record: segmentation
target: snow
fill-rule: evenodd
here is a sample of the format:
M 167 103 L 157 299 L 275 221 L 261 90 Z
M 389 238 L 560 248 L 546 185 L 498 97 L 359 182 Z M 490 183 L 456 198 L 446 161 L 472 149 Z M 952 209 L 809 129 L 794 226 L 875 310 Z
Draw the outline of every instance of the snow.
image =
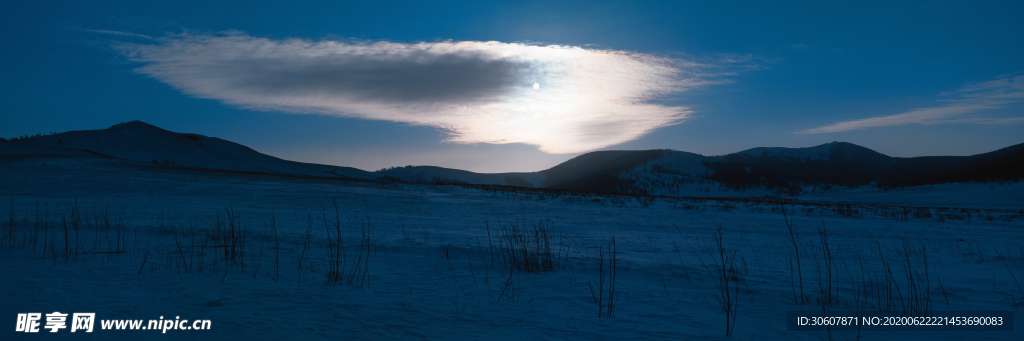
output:
M 787 311 L 823 309 L 818 303 L 794 304 L 790 265 L 793 255 L 780 205 L 747 200 L 661 199 L 623 196 L 561 195 L 526 191 L 494 192 L 468 187 L 358 181 L 161 167 L 152 164 L 93 157 L 0 157 L 0 231 L 7 231 L 12 213 L 17 226 L 35 221 L 37 206 L 54 224 L 74 206 L 81 214 L 125 217 L 128 245 L 119 256 L 94 253 L 108 248 L 109 237 L 100 229 L 82 228 L 83 245 L 101 247 L 72 261 L 42 255 L 41 244 L 16 250 L 0 249 L 0 288 L 6 292 L 1 314 L 10 318 L 21 312 L 97 312 L 97 319 L 154 319 L 164 316 L 212 320 L 212 331 L 168 331 L 164 338 L 183 339 L 722 339 L 725 319 L 715 297 L 719 294 L 706 267 L 716 256 L 712 235 L 721 227 L 726 248 L 737 254 L 738 316 L 733 337 L 738 339 L 797 340 L 829 339 L 827 332 L 788 332 L 784 321 Z M 838 268 L 839 298 L 854 305 L 863 271 L 879 275 L 882 257 L 891 262 L 897 284 L 905 286 L 904 269 L 924 271 L 920 248 L 926 247 L 931 294 L 929 301 L 936 311 L 1014 311 L 1024 304 L 1024 293 L 1014 281 L 1024 280 L 1024 215 L 1017 201 L 984 199 L 985 195 L 1007 199 L 1020 191 L 1019 184 L 954 184 L 929 188 L 927 194 L 847 190 L 816 194 L 786 208 L 802 248 L 804 291 L 816 299 L 822 251 L 819 232 L 824 227 Z M 514 224 L 527 227 L 542 223 L 550 229 L 551 248 L 567 259 L 550 272 L 521 273 L 501 264 L 500 254 L 489 252 L 503 229 Z M 247 267 L 216 265 L 216 252 L 179 254 L 174 240 L 197 246 L 231 209 L 249 231 Z M 371 254 L 365 264 L 369 283 L 324 284 L 328 253 L 324 217 L 332 223 L 337 203 L 350 270 L 367 230 Z M 590 288 L 600 279 L 598 250 L 607 250 L 614 235 L 618 262 L 614 317 L 600 317 Z M 859 336 L 866 340 L 1016 339 L 1020 332 L 866 332 Z M 97 330 L 86 339 L 149 339 L 160 332 Z M 873 203 L 927 206 L 928 217 L 891 215 L 897 208 Z M 274 279 L 271 217 L 280 234 L 280 276 Z M 302 270 L 296 266 L 311 222 L 313 239 Z M 958 208 L 976 201 L 979 210 L 969 218 Z M 872 310 L 871 302 L 863 309 L 838 304 L 832 310 Z M 6 330 L 0 339 L 33 338 Z M 850 213 L 831 201 L 855 202 Z M 842 332 L 831 337 L 855 340 L 856 333 Z M 192 271 L 183 270 L 181 254 L 191 261 Z M 260 269 L 255 272 L 256 253 L 261 250 Z M 1018 313 L 1014 321 L 1019 327 L 1024 320 Z
M 620 179 L 635 181 L 635 187 L 644 189 L 647 195 L 697 197 L 744 196 L 762 196 L 768 192 L 760 191 L 738 192 L 722 187 L 720 183 L 702 178 L 713 171 L 706 167 L 702 163 L 712 159 L 691 153 L 667 150 L 661 156 L 622 172 L 619 176 Z

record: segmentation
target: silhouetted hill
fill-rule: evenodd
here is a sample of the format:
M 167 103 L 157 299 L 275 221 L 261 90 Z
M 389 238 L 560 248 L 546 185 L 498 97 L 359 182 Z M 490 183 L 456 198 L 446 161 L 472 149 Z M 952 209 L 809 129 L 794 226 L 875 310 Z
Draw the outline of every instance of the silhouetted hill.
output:
M 666 150 L 650 151 L 604 151 L 585 154 L 542 172 L 549 177 L 543 186 L 551 188 L 606 191 L 623 193 L 697 196 L 720 194 L 724 191 L 760 191 L 767 193 L 799 194 L 808 186 L 853 186 L 876 185 L 886 187 L 920 185 L 975 181 L 1012 181 L 1024 179 L 1024 144 L 973 156 L 937 156 L 906 158 L 893 158 L 864 147 L 844 142 L 833 142 L 817 146 L 804 148 L 754 148 L 723 156 L 705 157 L 690 153 Z
M 1024 179 L 1024 143 L 991 152 L 972 156 L 936 156 L 905 158 L 890 157 L 867 148 L 846 142 L 834 142 L 806 148 L 761 147 L 721 156 L 707 156 L 672 150 L 600 151 L 583 154 L 543 171 L 487 174 L 433 166 L 399 167 L 370 172 L 354 168 L 296 162 L 265 155 L 240 144 L 204 135 L 172 132 L 138 121 L 133 121 L 98 130 L 76 131 L 0 142 L 0 157 L 89 157 L 110 158 L 166 166 L 323 177 L 340 177 L 423 183 L 459 183 L 676 196 L 720 196 L 782 194 L 797 195 L 809 188 L 874 185 L 892 187 L 978 181 L 1013 181 Z
M 727 155 L 719 158 L 720 162 L 753 168 L 758 173 L 766 177 L 773 177 L 780 181 L 799 181 L 813 183 L 825 183 L 839 185 L 863 185 L 877 180 L 887 172 L 895 162 L 892 158 L 863 147 L 854 144 L 842 142 L 834 142 L 808 148 L 759 148 Z M 752 156 L 757 149 L 761 151 L 760 155 Z
M 98 155 L 125 160 L 162 165 L 221 170 L 326 177 L 337 177 L 341 176 L 369 178 L 370 173 L 352 168 L 317 165 L 312 167 L 308 164 L 284 160 L 257 152 L 245 146 L 221 139 L 195 134 L 184 134 L 172 132 L 138 121 L 116 124 L 108 129 L 77 131 L 29 138 L 7 143 L 18 146 L 21 154 L 28 154 L 24 151 L 35 151 L 35 155 L 46 154 L 73 154 Z
M 897 167 L 881 184 L 885 186 L 910 186 L 957 182 L 1015 181 L 1024 179 L 1024 144 L 1019 144 L 987 153 L 963 157 L 925 157 L 900 159 Z
M 645 151 L 603 151 L 593 152 L 578 156 L 543 172 L 547 177 L 543 184 L 544 188 L 550 188 L 580 190 L 620 192 L 628 189 L 632 184 L 630 180 L 619 177 L 619 173 L 638 166 L 653 159 L 661 157 L 665 150 L 649 150 Z
M 535 173 L 478 173 L 462 170 L 431 166 L 408 166 L 404 167 L 397 167 L 379 171 L 372 173 L 407 181 L 421 183 L 455 183 L 516 186 L 521 187 L 539 187 L 544 179 L 543 174 Z

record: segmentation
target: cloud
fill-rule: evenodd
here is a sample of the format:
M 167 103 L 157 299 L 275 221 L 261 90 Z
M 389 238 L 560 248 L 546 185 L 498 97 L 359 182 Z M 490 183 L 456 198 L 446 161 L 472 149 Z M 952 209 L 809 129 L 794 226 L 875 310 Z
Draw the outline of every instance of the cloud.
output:
M 689 108 L 651 103 L 665 96 L 720 82 L 712 70 L 724 74 L 722 66 L 625 51 L 587 49 L 567 46 L 467 41 L 449 41 L 411 44 L 380 41 L 309 40 L 295 39 L 277 40 L 249 36 L 238 31 L 213 35 L 181 34 L 156 39 L 154 44 L 120 43 L 114 46 L 130 60 L 143 64 L 134 71 L 155 78 L 191 96 L 220 100 L 231 105 L 249 109 L 332 115 L 399 122 L 439 128 L 447 133 L 449 141 L 459 143 L 522 143 L 536 146 L 548 153 L 574 153 L 595 150 L 632 140 L 659 128 L 682 122 L 692 113 Z
M 118 31 L 108 30 L 80 29 L 83 31 L 98 34 L 111 35 L 128 37 L 141 38 L 149 40 L 153 39 L 151 36 L 135 33 Z
M 1023 76 L 1005 77 L 990 81 L 965 85 L 956 91 L 942 94 L 954 98 L 946 100 L 947 105 L 915 109 L 900 114 L 840 122 L 830 125 L 798 132 L 799 133 L 832 133 L 876 127 L 881 127 L 912 124 L 938 124 L 961 123 L 986 124 L 1008 124 L 1024 122 L 1024 118 L 1016 117 L 993 117 L 975 114 L 982 111 L 1002 108 L 1008 105 L 1021 101 L 1024 97 L 1024 75 Z

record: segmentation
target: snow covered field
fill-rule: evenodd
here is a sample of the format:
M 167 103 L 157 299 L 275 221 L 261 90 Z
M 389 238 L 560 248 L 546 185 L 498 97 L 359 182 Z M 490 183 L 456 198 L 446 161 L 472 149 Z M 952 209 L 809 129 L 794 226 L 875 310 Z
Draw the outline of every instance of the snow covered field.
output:
M 7 294 L 0 308 L 11 324 L 17 312 L 96 312 L 98 319 L 210 319 L 212 330 L 98 330 L 91 334 L 61 332 L 53 336 L 103 339 L 721 339 L 726 335 L 726 304 L 736 313 L 732 337 L 740 340 L 901 339 L 1020 340 L 1024 317 L 1017 312 L 1013 332 L 787 332 L 787 311 L 1016 311 L 1024 306 L 1024 213 L 1018 184 L 946 185 L 898 192 L 824 194 L 807 198 L 815 204 L 784 204 L 747 200 L 660 199 L 525 191 L 496 191 L 471 187 L 401 184 L 175 169 L 107 159 L 71 156 L 5 159 L 0 170 L 0 214 L 3 236 L 0 288 Z M 8 326 L 1 339 L 38 339 L 52 336 L 14 333 Z M 855 201 L 854 205 L 825 203 L 829 200 Z M 730 299 L 718 288 L 728 282 Z M 723 255 L 736 260 L 721 268 Z M 976 193 L 955 201 L 956 193 Z M 715 242 L 721 230 L 721 251 Z

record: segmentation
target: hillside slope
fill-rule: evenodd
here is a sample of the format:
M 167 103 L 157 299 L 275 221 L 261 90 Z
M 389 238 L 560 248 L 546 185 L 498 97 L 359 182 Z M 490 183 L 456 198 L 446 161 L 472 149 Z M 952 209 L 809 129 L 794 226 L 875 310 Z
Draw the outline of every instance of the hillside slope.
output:
M 398 167 L 372 172 L 355 168 L 295 162 L 263 154 L 243 145 L 214 137 L 172 132 L 138 121 L 132 121 L 104 129 L 79 131 L 0 142 L 0 157 L 77 156 L 111 158 L 158 165 L 232 171 L 320 177 L 369 179 L 423 183 L 457 183 L 674 196 L 734 196 L 795 195 L 820 188 L 869 186 L 892 187 L 928 185 L 957 182 L 1016 181 L 1024 178 L 1024 144 L 972 156 L 936 156 L 905 158 L 891 157 L 852 143 L 835 142 L 804 148 L 760 147 L 720 156 L 706 156 L 674 150 L 598 151 L 580 155 L 548 169 L 536 172 L 502 173 L 482 173 L 432 166 Z
M 754 148 L 731 154 L 711 157 L 671 150 L 625 151 L 604 151 L 585 154 L 542 172 L 549 177 L 544 186 L 550 188 L 603 191 L 623 193 L 680 196 L 726 196 L 797 195 L 814 188 L 871 186 L 892 187 L 929 185 L 958 182 L 1012 181 L 1024 179 L 1024 143 L 987 153 L 970 156 L 935 156 L 904 158 L 891 157 L 852 143 L 833 142 L 812 147 L 800 148 Z
M 107 129 L 76 131 L 36 137 L 4 143 L 1 150 L 12 155 L 68 155 L 99 156 L 162 165 L 246 172 L 273 173 L 308 176 L 331 177 L 347 176 L 369 178 L 369 172 L 354 172 L 343 167 L 326 166 L 312 167 L 307 164 L 284 160 L 257 152 L 245 146 L 217 138 L 194 134 L 185 134 L 172 132 L 138 121 L 134 121 L 116 125 Z

